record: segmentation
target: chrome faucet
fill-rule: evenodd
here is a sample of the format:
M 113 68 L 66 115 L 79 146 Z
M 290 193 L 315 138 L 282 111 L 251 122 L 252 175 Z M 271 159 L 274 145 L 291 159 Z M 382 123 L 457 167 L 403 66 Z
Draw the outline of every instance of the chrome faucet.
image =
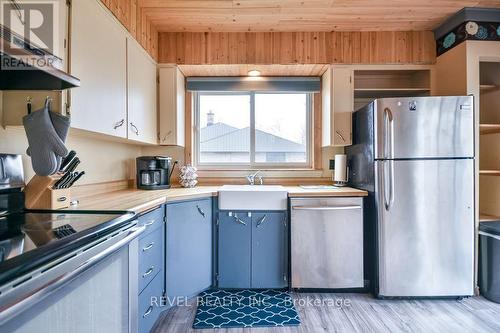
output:
M 263 177 L 260 175 L 258 176 L 259 173 L 261 173 L 260 169 L 253 174 L 246 176 L 247 181 L 248 179 L 249 185 L 255 185 L 255 179 L 257 178 L 259 180 L 259 184 L 262 185 L 263 185 Z

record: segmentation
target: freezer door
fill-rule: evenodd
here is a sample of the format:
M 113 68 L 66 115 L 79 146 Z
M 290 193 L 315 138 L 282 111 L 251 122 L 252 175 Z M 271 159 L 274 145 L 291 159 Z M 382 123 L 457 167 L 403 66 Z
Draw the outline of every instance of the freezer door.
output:
M 443 158 L 456 157 L 474 157 L 474 137 L 473 98 L 470 96 L 452 97 L 385 98 L 375 101 L 374 123 L 375 131 L 375 159 Z
M 475 160 L 469 159 L 456 160 L 380 161 L 375 162 L 376 178 L 376 204 L 377 208 L 379 296 L 464 296 L 473 294 L 474 202 L 473 172 Z

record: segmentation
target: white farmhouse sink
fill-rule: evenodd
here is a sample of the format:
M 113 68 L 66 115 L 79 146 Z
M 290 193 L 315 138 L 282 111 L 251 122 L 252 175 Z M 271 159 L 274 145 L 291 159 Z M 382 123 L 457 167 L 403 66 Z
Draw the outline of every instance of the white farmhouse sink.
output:
M 278 185 L 224 185 L 219 190 L 219 210 L 287 210 L 287 198 L 288 194 L 286 189 L 282 186 Z

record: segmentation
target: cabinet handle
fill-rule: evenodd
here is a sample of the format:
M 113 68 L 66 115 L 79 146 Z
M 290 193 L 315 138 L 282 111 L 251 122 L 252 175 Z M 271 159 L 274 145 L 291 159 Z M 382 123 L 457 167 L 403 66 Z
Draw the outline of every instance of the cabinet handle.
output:
M 138 136 L 139 136 L 139 132 L 137 126 L 135 126 L 131 121 L 130 124 L 134 133 Z
M 167 138 L 168 137 L 172 134 L 172 130 L 171 130 L 167 132 L 164 136 L 162 140 L 162 142 L 165 142 Z
M 154 266 L 152 266 L 141 276 L 144 278 L 151 274 L 154 270 Z
M 335 133 L 344 141 L 342 142 L 346 142 L 345 138 L 343 136 L 339 131 L 335 131 Z
M 265 223 L 266 217 L 267 219 L 267 214 L 266 214 L 257 222 L 256 227 L 259 227 L 264 221 Z
M 236 222 L 246 226 L 248 224 L 246 223 L 242 220 L 241 220 L 235 213 L 234 218 Z
M 203 216 L 204 219 L 205 217 L 206 216 L 204 211 L 197 205 L 198 206 L 196 206 L 199 213 L 199 214 Z
M 151 220 L 148 222 L 143 225 L 147 227 L 152 225 L 157 221 L 153 219 L 154 220 Z
M 154 242 L 152 242 L 141 250 L 144 252 L 147 251 L 153 247 L 154 246 Z
M 154 306 L 150 305 L 146 312 L 143 314 L 143 318 L 145 318 L 153 311 L 153 307 Z
M 123 119 L 118 122 L 114 124 L 113 129 L 115 130 L 124 125 L 125 119 Z

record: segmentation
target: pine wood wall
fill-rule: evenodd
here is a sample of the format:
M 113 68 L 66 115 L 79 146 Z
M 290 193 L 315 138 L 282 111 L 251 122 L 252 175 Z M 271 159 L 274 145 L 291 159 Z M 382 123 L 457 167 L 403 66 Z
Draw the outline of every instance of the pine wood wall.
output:
M 158 39 L 159 63 L 194 64 L 328 64 L 332 63 L 391 64 L 411 63 L 416 64 L 434 64 L 436 59 L 435 42 L 431 31 L 413 31 L 403 32 L 255 32 L 230 33 L 204 32 L 161 32 Z

